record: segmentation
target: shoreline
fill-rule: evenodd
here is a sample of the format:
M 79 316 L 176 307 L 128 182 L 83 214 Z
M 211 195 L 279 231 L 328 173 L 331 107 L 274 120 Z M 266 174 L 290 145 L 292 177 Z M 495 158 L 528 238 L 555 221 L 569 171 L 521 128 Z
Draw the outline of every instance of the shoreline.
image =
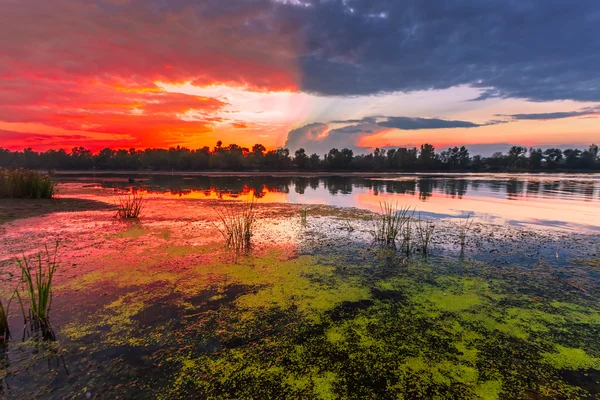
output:
M 600 172 L 596 171 L 543 171 L 515 172 L 499 171 L 495 172 L 483 171 L 425 171 L 403 172 L 374 172 L 340 171 L 150 171 L 128 170 L 101 171 L 93 170 L 58 170 L 52 172 L 56 176 L 88 176 L 92 175 L 108 176 L 113 175 L 122 176 L 133 175 L 137 176 L 141 175 L 156 176 L 166 175 L 167 176 L 201 176 L 224 177 L 228 176 L 243 177 L 258 177 L 262 176 L 275 177 L 325 177 L 330 176 L 353 177 L 375 177 L 380 178 L 424 175 L 431 176 L 468 176 L 491 175 L 537 175 L 535 176 L 576 174 L 593 176 L 596 175 L 600 176 Z

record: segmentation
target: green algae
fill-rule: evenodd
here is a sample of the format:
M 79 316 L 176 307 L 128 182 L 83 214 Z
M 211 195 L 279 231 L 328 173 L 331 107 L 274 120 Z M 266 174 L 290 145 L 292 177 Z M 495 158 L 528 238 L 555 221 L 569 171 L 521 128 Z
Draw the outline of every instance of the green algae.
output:
M 168 376 L 158 378 L 153 396 L 160 398 L 359 398 L 373 397 L 398 398 L 459 398 L 470 399 L 523 398 L 532 392 L 544 397 L 580 398 L 596 386 L 580 387 L 561 378 L 562 370 L 600 369 L 596 356 L 600 353 L 597 335 L 599 313 L 593 302 L 583 297 L 574 302 L 536 297 L 500 276 L 488 277 L 468 275 L 481 272 L 472 267 L 460 276 L 440 266 L 427 265 L 420 262 L 401 269 L 390 269 L 389 265 L 369 271 L 362 265 L 353 265 L 338 257 L 295 256 L 278 252 L 271 252 L 260 256 L 243 257 L 235 261 L 217 257 L 211 261 L 186 266 L 184 271 L 161 268 L 166 258 L 140 264 L 134 275 L 110 276 L 112 283 L 134 279 L 137 285 L 123 286 L 127 291 L 104 306 L 101 313 L 80 324 L 70 324 L 63 331 L 71 340 L 82 341 L 89 335 L 100 335 L 98 348 L 120 346 L 170 349 L 156 356 L 155 362 L 172 372 Z M 143 324 L 143 315 L 156 313 L 155 305 L 167 303 L 178 319 L 147 325 Z M 185 247 L 170 252 L 167 258 L 195 262 Z M 535 283 L 552 287 L 556 281 Z M 85 284 L 99 277 L 92 275 Z M 582 348 L 568 346 L 571 341 Z
M 543 357 L 545 362 L 559 369 L 567 369 L 571 370 L 584 369 L 600 369 L 600 358 L 590 357 L 583 349 L 577 348 L 571 348 L 560 345 L 555 345 L 556 352 L 549 353 L 545 353 Z

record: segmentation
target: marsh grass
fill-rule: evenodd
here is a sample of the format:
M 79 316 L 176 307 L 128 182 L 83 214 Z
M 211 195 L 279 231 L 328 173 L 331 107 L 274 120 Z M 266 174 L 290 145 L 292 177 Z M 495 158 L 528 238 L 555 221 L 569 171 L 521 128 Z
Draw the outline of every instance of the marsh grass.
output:
M 116 217 L 119 219 L 135 219 L 139 217 L 146 203 L 146 200 L 141 192 L 134 190 L 130 194 L 118 196 L 116 200 L 117 212 Z
M 256 219 L 255 204 L 254 198 L 239 205 L 231 203 L 227 203 L 216 209 L 217 216 L 219 223 L 217 227 L 224 238 L 226 242 L 226 246 L 237 254 L 246 253 L 250 251 L 251 247 L 251 240 Z
M 0 299 L 0 343 L 6 342 L 10 336 L 10 332 L 8 322 L 8 312 L 10 305 L 10 299 L 5 309 L 5 307 Z
M 342 220 L 343 221 L 344 229 L 348 231 L 349 232 L 353 232 L 355 229 L 351 222 L 350 218 L 346 217 L 343 217 Z
M 304 227 L 307 225 L 308 215 L 308 207 L 304 206 L 300 208 L 300 222 L 303 227 Z
M 395 204 L 384 202 L 380 202 L 380 206 L 381 212 L 374 218 L 372 234 L 376 242 L 385 247 L 395 248 L 396 246 L 398 236 L 402 233 L 404 227 L 409 222 L 411 217 L 410 213 L 411 211 L 410 207 L 398 207 L 397 203 Z
M 0 198 L 16 198 L 39 199 L 49 199 L 53 197 L 55 190 L 55 185 L 49 174 L 42 174 L 34 170 L 22 169 L 0 169 Z
M 459 224 L 459 236 L 461 249 L 464 249 L 466 243 L 466 239 L 474 221 L 471 218 L 469 213 L 466 218 Z
M 58 249 L 58 243 L 56 243 L 53 256 L 47 246 L 45 246 L 45 254 L 38 253 L 34 263 L 28 261 L 24 254 L 22 259 L 15 258 L 18 265 L 22 273 L 21 283 L 24 289 L 24 297 L 18 290 L 15 292 L 20 304 L 25 322 L 30 324 L 31 332 L 41 331 L 44 336 L 53 336 L 49 320 L 49 316 L 53 298 L 52 285 L 53 277 L 58 265 L 57 259 Z M 24 300 L 28 301 L 28 313 L 25 312 Z
M 425 257 L 429 254 L 429 250 L 435 229 L 435 225 L 432 221 L 421 219 L 420 213 L 415 223 L 417 235 L 420 240 L 420 250 Z
M 412 227 L 414 218 L 411 215 L 404 226 L 403 237 L 403 249 L 405 253 L 406 257 L 410 257 L 411 254 L 413 249 L 412 232 Z

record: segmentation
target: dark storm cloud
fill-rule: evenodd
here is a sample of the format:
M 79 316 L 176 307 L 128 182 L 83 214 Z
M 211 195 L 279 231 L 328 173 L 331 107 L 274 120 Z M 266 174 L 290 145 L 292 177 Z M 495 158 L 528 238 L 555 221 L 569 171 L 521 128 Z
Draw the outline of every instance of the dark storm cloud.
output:
M 600 3 L 596 0 L 531 0 L 523 1 L 491 0 L 430 0 L 408 1 L 372 0 L 309 0 L 295 1 L 273 0 L 208 0 L 200 2 L 189 0 L 153 0 L 149 3 L 141 0 L 103 0 L 117 10 L 116 4 L 124 4 L 128 7 L 151 8 L 158 14 L 184 10 L 211 24 L 222 24 L 228 28 L 219 34 L 238 43 L 250 43 L 246 53 L 270 54 L 271 62 L 297 65 L 300 90 L 321 95 L 350 96 L 447 88 L 459 85 L 467 85 L 481 89 L 481 95 L 474 100 L 493 98 L 523 98 L 535 101 L 565 100 L 600 101 Z M 265 53 L 273 43 L 279 44 L 284 37 L 291 46 L 286 49 L 276 46 L 271 52 Z M 231 20 L 244 22 L 236 25 L 230 24 Z M 218 50 L 227 53 L 227 46 Z
M 504 117 L 509 117 L 515 120 L 549 120 L 569 118 L 576 117 L 592 117 L 600 115 L 600 106 L 596 106 L 582 109 L 577 111 L 565 112 L 537 113 L 523 114 L 501 115 L 497 115 Z
M 484 124 L 479 124 L 467 121 L 453 120 L 446 120 L 434 118 L 421 118 L 399 117 L 387 117 L 387 120 L 377 123 L 381 126 L 405 130 L 437 129 L 460 128 L 472 128 L 496 124 L 497 122 L 486 123 Z
M 449 120 L 434 118 L 406 117 L 402 116 L 379 116 L 377 117 L 366 117 L 362 119 L 339 120 L 331 122 L 339 124 L 363 123 L 376 124 L 381 127 L 405 130 L 445 129 L 454 128 L 474 128 L 508 122 L 504 120 L 490 121 L 480 124 L 468 121 L 456 120 Z
M 302 86 L 304 90 L 326 95 L 356 95 L 395 91 L 409 91 L 446 88 L 462 84 L 481 88 L 483 92 L 479 99 L 494 97 L 516 97 L 539 101 L 566 99 L 585 101 L 600 101 L 600 3 L 596 0 L 580 0 L 575 3 L 562 0 L 509 1 L 503 0 L 473 1 L 469 0 L 419 1 L 349 0 L 345 1 L 319 1 L 312 7 L 295 9 L 302 15 L 307 49 L 299 58 L 302 68 Z

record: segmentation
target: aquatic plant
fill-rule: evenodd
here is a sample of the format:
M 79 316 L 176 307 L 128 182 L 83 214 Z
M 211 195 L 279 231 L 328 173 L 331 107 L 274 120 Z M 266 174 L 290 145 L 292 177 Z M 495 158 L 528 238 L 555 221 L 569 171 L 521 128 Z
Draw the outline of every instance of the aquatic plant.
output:
M 0 198 L 19 198 L 42 199 L 48 199 L 53 197 L 55 188 L 54 183 L 49 174 L 42 174 L 34 170 L 22 169 L 0 169 Z
M 409 217 L 404 227 L 403 236 L 403 248 L 406 255 L 408 258 L 411 254 L 412 250 L 412 230 L 411 225 L 413 224 L 413 220 L 412 216 L 410 217 Z
M 46 245 L 44 258 L 41 252 L 37 255 L 35 264 L 30 263 L 24 255 L 22 259 L 14 258 L 22 272 L 22 277 L 21 282 L 24 288 L 25 296 L 28 301 L 29 311 L 30 312 L 26 313 L 21 294 L 18 289 L 15 292 L 20 304 L 25 322 L 29 322 L 33 331 L 40 330 L 46 333 L 50 331 L 49 315 L 52 303 L 53 294 L 52 291 L 52 282 L 54 274 L 58 265 L 57 259 L 58 249 L 58 243 L 56 243 L 53 256 Z
M 380 202 L 381 212 L 373 219 L 374 228 L 371 232 L 375 241 L 382 245 L 389 247 L 395 247 L 397 239 L 403 228 L 410 219 L 410 207 L 398 207 L 397 203 L 395 204 L 384 202 Z
M 10 305 L 10 300 L 6 308 L 4 306 L 2 302 L 2 300 L 0 300 L 0 343 L 4 342 L 9 339 L 10 332 L 8 322 L 8 309 Z
M 343 217 L 342 219 L 344 226 L 344 227 L 347 231 L 352 232 L 354 231 L 354 227 L 352 225 L 350 218 L 346 217 Z
M 474 221 L 471 218 L 469 213 L 466 218 L 459 224 L 459 233 L 460 243 L 461 249 L 464 249 L 466 242 L 466 238 L 471 228 Z
M 421 219 L 420 214 L 415 223 L 417 234 L 420 240 L 420 250 L 425 257 L 429 252 L 429 248 L 435 229 L 435 225 L 432 221 Z
M 117 207 L 117 218 L 122 219 L 131 219 L 138 218 L 145 205 L 146 201 L 142 193 L 134 189 L 132 192 L 125 196 L 119 196 L 116 203 Z
M 304 206 L 300 208 L 300 221 L 302 226 L 306 226 L 307 225 L 308 211 L 308 207 Z
M 220 223 L 217 227 L 223 236 L 226 242 L 226 246 L 236 252 L 236 254 L 248 252 L 251 248 L 251 238 L 253 234 L 254 224 L 256 219 L 255 204 L 254 197 L 250 201 L 244 202 L 241 206 L 235 205 L 231 203 L 227 203 L 217 209 L 217 216 Z

